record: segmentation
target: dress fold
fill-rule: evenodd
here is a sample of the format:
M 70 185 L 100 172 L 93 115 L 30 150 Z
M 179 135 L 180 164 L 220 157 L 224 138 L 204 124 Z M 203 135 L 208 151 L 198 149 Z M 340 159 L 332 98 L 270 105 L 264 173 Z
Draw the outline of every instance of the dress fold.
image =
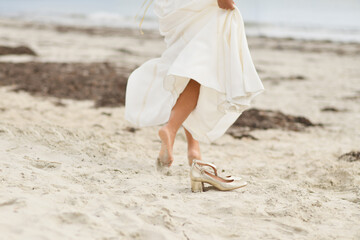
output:
M 126 95 L 126 108 L 125 115 L 126 119 L 138 127 L 159 125 L 168 122 L 171 110 L 175 104 L 177 99 L 188 83 L 192 79 L 201 84 L 197 106 L 182 125 L 198 140 L 204 142 L 212 142 L 223 135 L 229 127 L 233 124 L 243 111 L 249 107 L 253 98 L 265 89 L 255 69 L 248 46 L 242 17 L 238 8 L 231 11 L 218 8 L 216 0 L 155 0 L 155 12 L 159 19 L 159 30 L 168 46 L 160 58 L 153 59 L 145 63 L 133 72 L 129 77 Z

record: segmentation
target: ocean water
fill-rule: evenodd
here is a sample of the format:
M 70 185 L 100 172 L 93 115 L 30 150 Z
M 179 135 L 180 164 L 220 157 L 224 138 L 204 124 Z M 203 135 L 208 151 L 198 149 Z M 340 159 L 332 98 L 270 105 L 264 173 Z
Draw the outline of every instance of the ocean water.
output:
M 248 35 L 259 35 L 277 37 L 290 37 L 304 39 L 309 39 L 328 40 L 350 42 L 360 42 L 360 0 L 240 0 L 235 0 L 237 5 L 241 12 L 246 23 L 246 30 Z M 130 27 L 137 28 L 140 20 L 135 21 L 134 18 L 139 11 L 142 4 L 143 0 L 23 0 L 0 0 L 0 17 L 5 17 L 20 18 L 31 21 L 44 22 L 49 22 L 72 25 L 91 26 Z M 157 28 L 157 21 L 150 7 L 146 17 L 143 28 Z

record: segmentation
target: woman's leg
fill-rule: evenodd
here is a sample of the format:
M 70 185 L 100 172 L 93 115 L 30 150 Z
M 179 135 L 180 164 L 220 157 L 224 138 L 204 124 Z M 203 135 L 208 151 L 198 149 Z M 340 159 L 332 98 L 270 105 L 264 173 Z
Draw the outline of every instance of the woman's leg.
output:
M 159 159 L 160 163 L 164 165 L 171 166 L 173 159 L 173 154 L 172 152 L 176 134 L 182 124 L 186 119 L 189 115 L 196 107 L 200 89 L 200 84 L 197 82 L 191 79 L 188 84 L 184 90 L 180 95 L 177 100 L 177 101 L 172 110 L 170 116 L 168 123 L 162 127 L 159 131 L 159 136 L 162 142 L 160 151 L 159 155 Z
M 189 165 L 191 166 L 194 159 L 201 160 L 200 146 L 198 141 L 194 139 L 189 131 L 188 131 L 184 128 L 188 144 L 188 157 Z

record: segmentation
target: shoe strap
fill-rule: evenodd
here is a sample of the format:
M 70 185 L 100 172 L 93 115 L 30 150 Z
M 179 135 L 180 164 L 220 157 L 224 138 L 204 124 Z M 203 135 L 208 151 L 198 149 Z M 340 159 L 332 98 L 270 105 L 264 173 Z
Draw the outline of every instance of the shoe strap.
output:
M 199 160 L 194 160 L 194 163 L 199 165 L 202 166 L 207 166 L 212 168 L 214 172 L 214 175 L 217 176 L 217 168 L 214 164 L 206 162 Z

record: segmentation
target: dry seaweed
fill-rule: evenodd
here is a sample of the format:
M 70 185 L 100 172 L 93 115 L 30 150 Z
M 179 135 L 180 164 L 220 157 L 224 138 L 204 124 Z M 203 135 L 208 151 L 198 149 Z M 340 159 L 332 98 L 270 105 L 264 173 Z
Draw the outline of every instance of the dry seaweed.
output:
M 337 159 L 349 162 L 353 162 L 360 161 L 360 151 L 352 151 L 350 152 L 342 155 Z
M 37 56 L 37 54 L 31 49 L 29 47 L 23 46 L 16 47 L 0 46 L 0 55 L 26 55 Z

